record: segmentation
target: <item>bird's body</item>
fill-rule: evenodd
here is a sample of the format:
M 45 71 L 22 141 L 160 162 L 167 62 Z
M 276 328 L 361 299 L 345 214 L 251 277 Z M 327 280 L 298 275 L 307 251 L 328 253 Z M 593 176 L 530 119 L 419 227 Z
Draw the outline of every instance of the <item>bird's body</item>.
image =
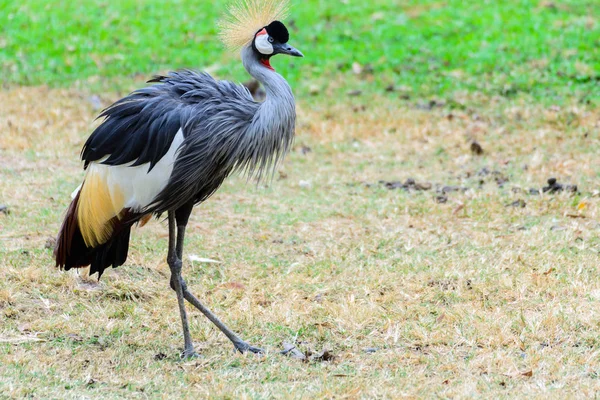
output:
M 85 180 L 78 194 L 76 209 L 64 222 L 77 227 L 61 230 L 72 235 L 61 235 L 57 252 L 59 263 L 67 269 L 91 265 L 91 272 L 102 274 L 105 268 L 125 263 L 128 234 L 130 227 L 145 216 L 175 210 L 190 203 L 194 204 L 204 201 L 218 189 L 226 177 L 235 170 L 244 171 L 259 178 L 286 152 L 293 139 L 295 122 L 294 98 L 289 87 L 282 78 L 278 80 L 278 92 L 271 94 L 263 104 L 255 102 L 246 87 L 225 81 L 218 81 L 207 74 L 188 71 L 181 71 L 153 79 L 156 84 L 137 91 L 115 103 L 101 114 L 105 119 L 89 138 L 81 154 L 87 170 Z M 117 252 L 114 246 L 120 246 L 122 250 Z
M 134 92 L 106 109 L 101 115 L 105 119 L 84 144 L 81 156 L 87 171 L 83 184 L 75 193 L 59 234 L 55 251 L 57 265 L 67 270 L 91 265 L 90 273 L 102 274 L 106 268 L 121 266 L 127 259 L 131 226 L 139 222 L 145 223 L 150 216 L 168 213 L 170 234 L 168 262 L 172 272 L 171 285 L 177 293 L 184 327 L 185 355 L 193 353 L 183 303 L 185 297 L 219 326 L 241 351 L 256 349 L 241 341 L 189 293 L 180 274 L 185 228 L 193 206 L 209 198 L 232 172 L 241 172 L 260 179 L 271 170 L 288 150 L 294 137 L 296 115 L 294 97 L 289 85 L 269 64 L 270 56 L 280 53 L 301 56 L 300 52 L 285 44 L 289 36 L 282 23 L 275 21 L 254 32 L 251 43 L 242 46 L 242 60 L 247 71 L 265 87 L 267 98 L 262 104 L 255 102 L 246 87 L 225 81 L 218 81 L 204 73 L 181 71 L 155 77 L 152 85 Z M 253 0 L 245 5 L 258 6 L 260 2 Z M 269 4 L 274 4 L 273 0 L 264 0 Z

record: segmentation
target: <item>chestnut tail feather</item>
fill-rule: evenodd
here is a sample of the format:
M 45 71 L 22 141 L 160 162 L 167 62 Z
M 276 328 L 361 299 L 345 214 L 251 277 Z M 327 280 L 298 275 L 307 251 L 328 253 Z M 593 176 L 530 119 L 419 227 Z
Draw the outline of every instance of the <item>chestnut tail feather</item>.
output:
M 105 269 L 111 266 L 115 268 L 125 263 L 128 253 L 131 227 L 137 218 L 134 214 L 126 210 L 120 219 L 116 217 L 109 222 L 113 225 L 113 234 L 107 242 L 95 247 L 88 247 L 85 243 L 79 225 L 77 217 L 77 208 L 79 200 L 79 192 L 70 204 L 58 235 L 54 252 L 56 267 L 66 270 L 90 266 L 90 275 L 97 272 L 100 279 Z

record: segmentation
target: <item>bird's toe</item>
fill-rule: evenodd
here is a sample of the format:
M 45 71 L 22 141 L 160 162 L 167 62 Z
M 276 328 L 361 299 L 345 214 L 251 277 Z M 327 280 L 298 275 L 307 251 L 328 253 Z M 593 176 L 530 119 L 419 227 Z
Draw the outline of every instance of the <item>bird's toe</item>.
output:
M 192 349 L 193 350 L 184 350 L 181 354 L 181 359 L 185 360 L 189 360 L 202 357 L 199 354 Z
M 245 342 L 240 342 L 242 343 L 238 343 L 234 344 L 236 350 L 243 354 L 248 352 L 256 354 L 265 354 L 265 351 L 261 348 L 257 348 L 259 347 L 252 346 Z

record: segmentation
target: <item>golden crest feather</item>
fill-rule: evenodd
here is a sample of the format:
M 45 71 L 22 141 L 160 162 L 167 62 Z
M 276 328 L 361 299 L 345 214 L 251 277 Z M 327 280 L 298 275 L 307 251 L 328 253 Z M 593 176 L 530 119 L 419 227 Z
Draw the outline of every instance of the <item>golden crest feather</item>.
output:
M 220 37 L 225 46 L 231 50 L 236 50 L 247 45 L 253 40 L 255 33 L 263 27 L 268 25 L 275 20 L 282 20 L 287 17 L 289 8 L 289 0 L 239 0 L 235 3 L 231 4 L 228 8 L 228 12 L 222 20 L 218 24 Z

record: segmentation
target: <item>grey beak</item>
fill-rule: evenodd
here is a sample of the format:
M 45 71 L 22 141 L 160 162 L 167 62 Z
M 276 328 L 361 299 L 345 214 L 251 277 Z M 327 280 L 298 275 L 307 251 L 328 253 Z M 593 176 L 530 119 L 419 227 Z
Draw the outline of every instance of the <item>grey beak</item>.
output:
M 288 55 L 296 57 L 304 57 L 304 55 L 298 50 L 293 47 L 288 45 L 286 50 Z
M 281 49 L 281 53 L 296 57 L 304 57 L 304 55 L 298 50 L 290 45 L 286 44 L 284 44 Z

